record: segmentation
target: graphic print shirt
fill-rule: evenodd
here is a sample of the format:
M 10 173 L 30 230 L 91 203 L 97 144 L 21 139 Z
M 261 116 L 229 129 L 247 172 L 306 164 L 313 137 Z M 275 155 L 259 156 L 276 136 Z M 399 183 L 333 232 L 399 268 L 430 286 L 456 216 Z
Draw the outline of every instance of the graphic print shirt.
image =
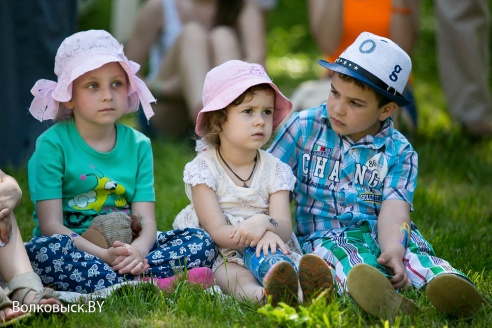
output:
M 153 170 L 153 158 L 150 140 L 143 134 L 127 126 L 116 123 L 116 144 L 112 150 L 104 153 L 96 151 L 85 142 L 76 129 L 74 121 L 70 120 L 57 123 L 46 131 L 38 138 L 35 151 L 28 164 L 28 175 L 31 198 L 35 205 L 35 210 L 33 215 L 36 225 L 33 232 L 34 236 L 40 236 L 36 206 L 37 201 L 53 199 L 62 199 L 64 225 L 79 234 L 84 232 L 88 227 L 94 216 L 115 211 L 130 212 L 130 203 L 136 201 L 155 202 Z
M 390 199 L 402 200 L 410 204 L 413 212 L 412 202 L 417 180 L 418 157 L 408 140 L 394 128 L 391 118 L 386 120 L 380 132 L 374 136 L 366 136 L 354 143 L 350 138 L 338 135 L 330 126 L 325 103 L 317 107 L 295 113 L 283 127 L 268 150 L 292 168 L 297 180 L 294 191 L 295 201 L 295 231 L 299 238 L 316 238 L 334 228 L 359 226 L 362 222 L 368 222 L 373 229 L 376 224 L 382 201 Z

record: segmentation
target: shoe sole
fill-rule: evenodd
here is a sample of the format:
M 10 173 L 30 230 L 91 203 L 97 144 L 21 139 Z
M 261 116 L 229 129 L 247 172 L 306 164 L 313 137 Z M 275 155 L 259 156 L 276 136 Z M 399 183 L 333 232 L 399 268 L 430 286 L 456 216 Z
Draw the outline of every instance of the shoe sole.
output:
M 462 317 L 467 318 L 472 317 L 475 312 L 479 310 L 483 306 L 490 305 L 480 294 L 473 284 L 465 279 L 453 274 L 443 274 L 432 279 L 427 285 L 425 289 L 426 296 L 435 308 L 446 315 L 454 317 Z
M 364 264 L 358 264 L 349 271 L 347 278 L 347 287 L 350 295 L 359 306 L 368 313 L 376 317 L 388 320 L 394 319 L 400 312 L 404 315 L 411 315 L 419 309 L 415 303 L 396 292 L 394 288 L 386 277 L 374 267 Z
M 272 306 L 277 306 L 279 302 L 283 302 L 291 306 L 297 306 L 298 282 L 297 273 L 292 265 L 287 262 L 277 262 L 268 274 L 268 278 L 265 282 L 265 292 L 268 297 L 271 297 L 271 302 Z
M 326 298 L 328 302 L 332 301 L 334 296 L 333 283 L 333 278 L 331 270 L 325 260 L 314 254 L 307 254 L 301 257 L 299 265 L 299 280 L 303 295 L 303 301 L 305 302 L 313 299 L 326 290 Z

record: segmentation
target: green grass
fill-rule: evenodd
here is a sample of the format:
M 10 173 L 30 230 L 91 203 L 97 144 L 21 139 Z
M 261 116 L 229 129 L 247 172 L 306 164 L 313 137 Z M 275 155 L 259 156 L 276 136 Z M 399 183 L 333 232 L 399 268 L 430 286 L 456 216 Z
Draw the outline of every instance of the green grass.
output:
M 479 291 L 492 302 L 492 212 L 491 208 L 492 182 L 492 140 L 473 140 L 465 137 L 449 118 L 437 76 L 434 42 L 435 29 L 431 4 L 427 2 L 422 9 L 422 27 L 420 39 L 414 57 L 415 92 L 419 109 L 419 128 L 412 142 L 419 155 L 419 176 L 412 218 L 426 238 L 432 243 L 437 254 L 468 275 L 476 284 Z M 234 299 L 209 294 L 182 283 L 174 294 L 164 294 L 150 286 L 134 288 L 129 287 L 105 300 L 101 313 L 72 313 L 63 317 L 35 317 L 26 321 L 26 325 L 41 327 L 265 327 L 275 326 L 296 327 L 488 327 L 492 325 L 492 313 L 485 311 L 478 313 L 472 321 L 450 320 L 440 315 L 429 303 L 424 294 L 408 290 L 404 294 L 413 299 L 422 309 L 418 316 L 399 318 L 392 324 L 371 317 L 364 313 L 346 297 L 338 297 L 334 303 L 326 305 L 323 299 L 296 309 L 285 307 L 272 308 L 268 306 L 261 308 L 256 304 L 238 302 Z M 312 42 L 306 22 L 307 13 L 303 1 L 280 1 L 280 6 L 270 15 L 268 41 L 269 53 L 267 64 L 270 75 L 287 96 L 302 81 L 316 77 L 320 73 L 315 60 L 321 56 Z M 185 163 L 193 159 L 194 153 L 188 141 L 167 142 L 155 140 L 153 144 L 155 160 L 156 208 L 159 230 L 170 229 L 174 216 L 189 203 L 184 192 L 182 173 Z M 31 218 L 32 206 L 30 202 L 25 168 L 5 170 L 17 178 L 25 194 L 16 213 L 25 241 L 30 238 L 33 225 Z M 100 19 L 94 22 L 82 14 L 80 26 L 84 28 L 108 26 L 106 19 L 109 10 L 90 8 Z M 108 0 L 97 2 L 103 7 L 108 5 Z

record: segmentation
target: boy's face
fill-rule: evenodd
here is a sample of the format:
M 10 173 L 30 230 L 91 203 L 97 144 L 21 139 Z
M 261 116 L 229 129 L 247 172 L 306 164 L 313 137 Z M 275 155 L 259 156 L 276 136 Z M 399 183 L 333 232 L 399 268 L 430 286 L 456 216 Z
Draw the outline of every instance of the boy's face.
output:
M 382 121 L 389 117 L 398 106 L 393 102 L 378 108 L 378 102 L 374 93 L 369 88 L 363 89 L 351 82 L 340 79 L 339 73 L 335 73 L 332 80 L 330 93 L 328 98 L 327 105 L 329 120 L 333 129 L 336 133 L 350 137 L 355 142 L 367 135 L 376 135 L 380 130 Z

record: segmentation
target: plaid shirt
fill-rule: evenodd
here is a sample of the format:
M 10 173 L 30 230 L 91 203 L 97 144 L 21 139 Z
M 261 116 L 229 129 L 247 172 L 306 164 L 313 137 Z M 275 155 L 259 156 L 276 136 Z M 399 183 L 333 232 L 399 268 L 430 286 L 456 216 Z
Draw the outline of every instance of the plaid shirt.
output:
M 374 228 L 376 224 L 381 205 L 384 200 L 393 199 L 402 200 L 409 203 L 413 212 L 413 196 L 417 180 L 418 159 L 417 154 L 406 138 L 394 128 L 392 120 L 387 119 L 379 133 L 375 136 L 367 135 L 355 143 L 349 138 L 336 134 L 331 127 L 327 115 L 326 103 L 317 107 L 295 113 L 283 127 L 268 150 L 291 167 L 297 180 L 294 191 L 295 201 L 295 232 L 302 240 L 321 237 L 328 229 L 357 226 L 366 221 Z

